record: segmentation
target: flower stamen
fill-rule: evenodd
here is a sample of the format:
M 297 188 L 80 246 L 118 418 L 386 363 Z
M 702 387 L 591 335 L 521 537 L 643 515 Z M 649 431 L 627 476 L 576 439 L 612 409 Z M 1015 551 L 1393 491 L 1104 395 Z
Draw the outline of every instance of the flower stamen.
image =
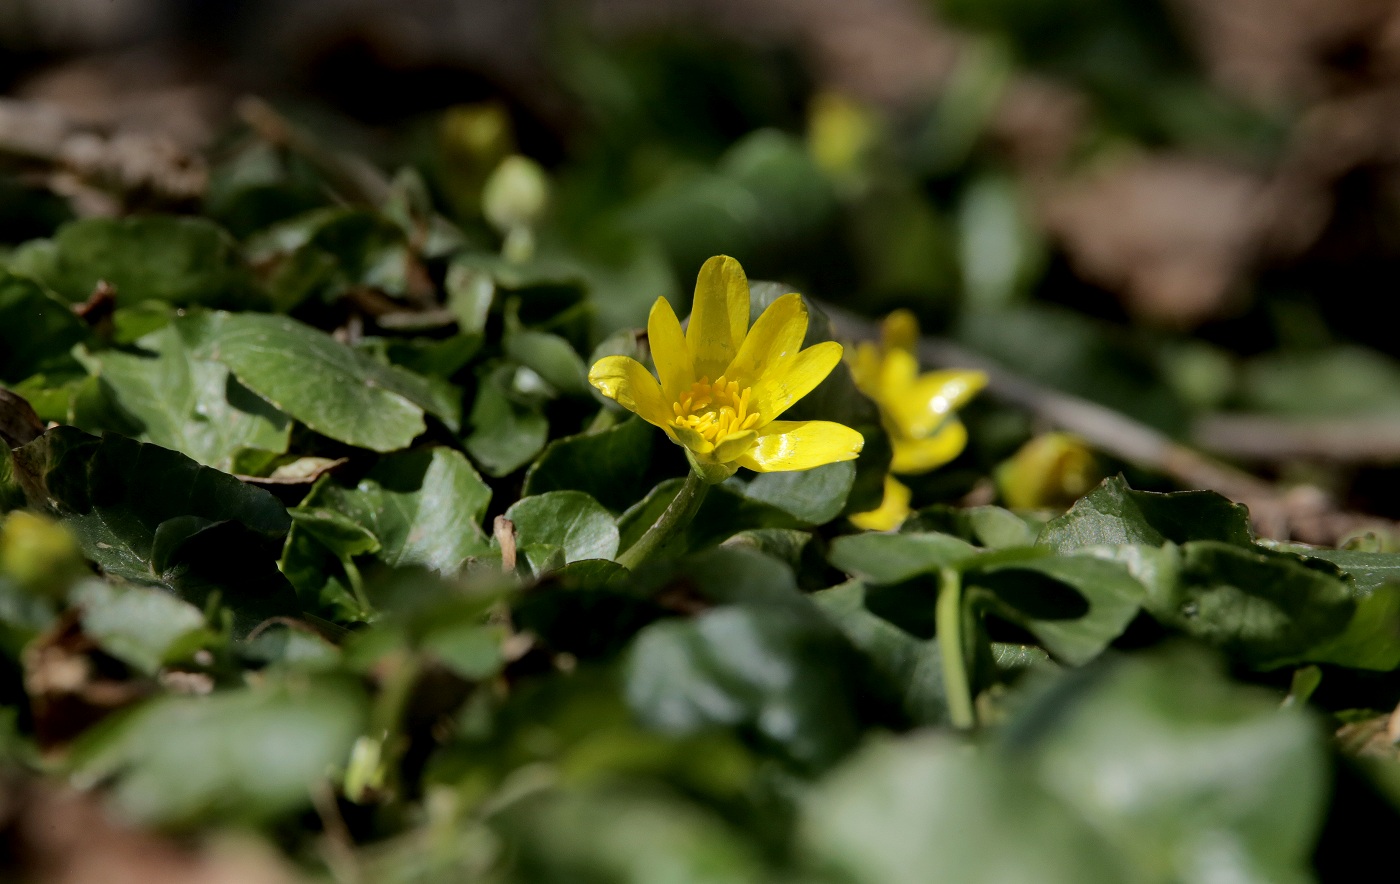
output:
M 689 390 L 681 393 L 673 406 L 674 417 L 673 426 L 690 429 L 700 434 L 710 444 L 715 445 L 732 435 L 753 429 L 760 424 L 760 414 L 750 406 L 751 389 L 747 387 L 740 388 L 738 384 L 722 375 L 711 383 L 706 376 L 694 383 Z

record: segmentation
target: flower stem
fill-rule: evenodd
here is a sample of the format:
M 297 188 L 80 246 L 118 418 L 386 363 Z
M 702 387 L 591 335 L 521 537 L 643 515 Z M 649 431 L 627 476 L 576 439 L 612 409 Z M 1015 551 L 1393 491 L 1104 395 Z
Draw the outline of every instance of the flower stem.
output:
M 702 504 L 709 486 L 698 474 L 691 472 L 674 498 L 654 524 L 631 546 L 617 557 L 617 562 L 629 569 L 634 569 L 648 558 L 668 540 L 687 527 Z
M 361 616 L 368 617 L 373 609 L 366 594 L 362 576 L 352 557 L 347 555 L 341 558 L 342 567 L 349 583 L 352 594 L 361 609 Z
M 963 613 L 961 578 L 956 570 L 944 567 L 940 572 L 940 585 L 936 606 L 936 636 L 938 640 L 944 686 L 951 719 L 954 726 L 960 729 L 970 729 L 976 725 L 975 710 L 969 681 L 963 637 Z

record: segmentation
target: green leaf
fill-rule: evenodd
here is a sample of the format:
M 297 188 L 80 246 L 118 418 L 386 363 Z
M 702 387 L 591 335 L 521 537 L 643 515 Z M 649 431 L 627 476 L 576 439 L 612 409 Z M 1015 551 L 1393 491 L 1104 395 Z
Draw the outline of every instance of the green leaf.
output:
M 1039 884 L 1110 884 L 1132 880 L 1115 861 L 1111 847 L 1097 837 L 1088 826 L 1010 764 L 983 747 L 969 746 L 941 737 L 919 736 L 897 740 L 886 738 L 873 742 L 802 798 L 798 838 L 799 850 L 832 879 L 860 884 L 924 884 L 937 881 L 964 884 L 1004 884 L 1011 881 L 1033 881 Z
M 824 465 L 808 470 L 757 474 L 744 488 L 744 495 L 750 499 L 765 503 L 789 514 L 800 523 L 811 525 L 821 525 L 833 520 L 843 512 L 856 476 L 856 466 L 852 461 Z
M 507 334 L 504 343 L 505 354 L 511 359 L 531 369 L 558 391 L 576 395 L 587 395 L 591 388 L 587 380 L 588 371 L 581 357 L 565 339 L 556 335 L 524 329 Z
M 283 622 L 269 624 L 254 637 L 233 647 L 239 658 L 255 666 L 277 667 L 287 669 L 298 669 L 304 672 L 323 672 L 335 669 L 341 660 L 340 648 L 308 629 Z
M 533 544 L 548 544 L 562 549 L 565 562 L 572 562 L 588 559 L 612 559 L 618 552 L 619 534 L 616 520 L 604 507 L 587 494 L 577 491 L 554 491 L 523 498 L 511 506 L 505 514 L 515 525 L 521 548 Z
M 274 496 L 168 449 L 112 435 L 99 438 L 62 425 L 11 453 L 31 504 L 52 511 L 75 534 L 85 554 L 110 575 L 140 584 L 164 587 L 202 610 L 215 592 L 232 613 L 235 633 L 242 636 L 267 617 L 297 613 L 295 595 L 274 564 L 291 521 Z
M 665 592 L 667 588 L 678 588 L 687 593 L 694 593 L 710 603 L 725 605 L 741 604 L 752 607 L 774 606 L 794 610 L 806 616 L 815 616 L 810 600 L 798 589 L 793 570 L 787 563 L 770 555 L 736 546 L 721 546 L 676 559 L 656 561 L 641 568 L 634 574 L 634 587 L 638 593 L 653 597 Z
M 709 610 L 690 620 L 664 620 L 641 630 L 628 656 L 625 675 L 627 700 L 644 723 L 669 733 L 688 734 L 719 726 L 743 728 L 782 748 L 795 761 L 820 767 L 830 763 L 853 745 L 859 732 L 850 700 L 852 651 L 839 634 L 814 613 L 776 607 L 728 606 Z
M 108 653 L 151 676 L 165 663 L 196 649 L 210 634 L 205 628 L 204 616 L 197 608 L 161 590 L 137 586 L 116 586 L 92 579 L 83 583 L 73 593 L 72 602 L 82 610 L 82 630 Z
M 448 381 L 469 363 L 479 351 L 483 341 L 480 336 L 456 334 L 444 339 L 437 339 L 424 337 L 405 339 L 396 338 L 384 339 L 384 353 L 391 363 L 428 378 L 433 381 Z
M 996 549 L 1029 546 L 1035 543 L 1038 532 L 1044 523 L 1031 517 L 1024 516 L 996 506 L 956 507 L 938 504 L 923 509 L 907 519 L 900 527 L 900 533 L 918 533 L 939 532 L 953 535 L 981 547 Z
M 497 477 L 507 475 L 532 460 L 546 444 L 549 432 L 548 420 L 535 407 L 518 403 L 508 394 L 514 369 L 502 364 L 481 378 L 468 422 L 473 431 L 464 441 L 465 448 L 488 475 Z
M 372 552 L 392 567 L 420 565 L 454 576 L 469 557 L 484 553 L 490 546 L 482 524 L 492 492 L 460 452 L 437 446 L 384 456 L 351 490 L 330 481 L 319 483 L 299 509 L 333 512 L 365 530 L 378 541 L 376 549 L 327 544 L 344 556 Z M 306 528 L 320 539 L 317 527 L 307 523 Z
M 523 494 L 532 495 L 557 490 L 575 490 L 585 492 L 611 509 L 620 510 L 635 502 L 640 492 L 639 486 L 648 467 L 657 430 L 641 419 L 635 417 L 604 430 L 556 439 L 548 445 L 526 473 Z
M 1369 594 L 1360 597 L 1350 621 L 1342 633 L 1309 648 L 1301 657 L 1311 662 L 1335 664 L 1352 668 L 1379 671 L 1389 671 L 1400 667 L 1400 583 L 1387 583 L 1372 589 Z
M 810 554 L 815 554 L 812 534 L 806 531 L 788 528 L 759 528 L 737 532 L 721 545 L 726 548 L 748 549 L 764 554 L 783 562 L 793 569 L 798 570 Z
M 428 380 L 399 368 L 382 364 L 287 316 L 217 313 L 193 318 L 180 326 L 197 355 L 224 363 L 244 385 L 282 411 L 316 431 L 348 444 L 383 452 L 406 448 L 425 428 L 424 411 L 437 415 L 450 429 L 456 429 L 461 414 L 458 403 L 447 401 Z
M 1319 560 L 1330 563 L 1340 569 L 1352 579 L 1358 595 L 1364 596 L 1386 583 L 1400 582 L 1400 553 L 1371 552 L 1339 549 L 1324 549 L 1284 544 L 1275 548 L 1295 554 L 1305 559 Z
M 815 593 L 812 598 L 857 649 L 865 655 L 876 672 L 884 679 L 886 688 L 898 697 L 901 708 L 911 723 L 921 726 L 941 726 L 950 723 L 938 646 L 936 639 L 919 639 L 869 611 L 865 605 L 865 586 L 854 580 Z
M 702 884 L 759 881 L 767 876 L 753 846 L 733 828 L 695 802 L 645 790 L 603 786 L 599 788 L 559 790 L 535 797 L 508 809 L 493 822 L 504 834 L 510 863 L 518 875 L 510 880 L 557 884 L 588 881 L 645 884 L 663 873 L 668 884 Z M 657 751 L 634 737 L 630 745 L 615 737 L 616 748 L 605 744 L 594 751 L 600 754 L 618 754 L 628 751 Z M 459 880 L 460 874 L 446 871 L 437 880 Z
M 370 529 L 337 510 L 304 502 L 296 508 L 289 511 L 293 524 L 292 533 L 304 532 L 340 558 L 351 558 L 360 555 L 378 552 L 381 547 L 380 541 Z M 321 499 L 325 496 L 314 493 L 308 496 Z
M 495 295 L 495 284 L 489 273 L 461 260 L 454 260 L 449 266 L 445 281 L 448 308 L 457 320 L 460 331 L 466 334 L 480 334 L 484 333 Z
M 65 303 L 54 298 L 33 282 L 0 269 L 0 381 L 15 383 L 36 374 L 70 374 L 80 372 L 81 368 L 69 354 L 70 349 L 88 336 L 87 328 Z
M 75 753 L 74 773 L 81 783 L 97 783 L 115 776 L 114 799 L 124 815 L 140 824 L 181 825 L 217 821 L 264 822 L 310 805 L 312 787 L 347 761 L 351 745 L 367 724 L 366 702 L 360 685 L 348 678 L 306 678 L 303 674 L 255 687 L 220 692 L 208 697 L 167 697 L 147 703 L 111 727 L 97 730 Z
M 1097 656 L 1127 628 L 1141 607 L 1145 594 L 1144 587 L 1123 564 L 1085 556 L 1048 556 L 1033 548 L 989 554 L 984 565 L 970 564 L 964 576 L 964 584 L 994 598 L 992 610 L 1029 630 L 1053 656 L 1071 665 L 1082 665 Z
M 256 448 L 279 454 L 287 450 L 291 423 L 286 416 L 238 382 L 222 363 L 197 357 L 174 327 L 167 326 L 138 340 L 138 345 L 150 354 L 140 355 L 112 349 L 80 353 L 80 357 L 91 373 L 102 380 L 123 416 L 139 427 L 136 438 L 181 452 L 202 464 L 232 472 L 235 455 L 243 448 Z
M 516 600 L 512 610 L 512 619 L 519 630 L 527 630 L 541 638 L 550 648 L 570 653 L 583 660 L 607 658 L 621 651 L 639 629 L 664 615 L 665 611 L 630 585 L 627 570 L 613 562 L 593 558 L 568 564 L 548 575 Z
M 43 266 L 31 268 L 42 282 L 72 303 L 87 300 L 100 280 L 114 286 L 118 306 L 129 306 L 153 299 L 181 306 L 195 305 L 241 307 L 254 300 L 249 274 L 238 255 L 236 243 L 221 227 L 203 218 L 147 215 L 122 218 L 87 218 L 64 225 L 55 236 Z
M 840 537 L 832 542 L 829 554 L 830 562 L 847 573 L 868 583 L 885 584 L 899 583 L 921 574 L 934 572 L 945 567 L 957 567 L 978 552 L 975 547 L 950 535 L 930 533 L 889 534 L 879 533 L 865 533 Z
M 1023 743 L 1034 739 L 1029 752 L 1044 784 L 1100 832 L 1139 872 L 1140 880 L 1201 880 L 1228 869 L 1232 880 L 1251 882 L 1305 882 L 1328 791 L 1328 758 L 1321 731 L 1311 719 L 1295 710 L 1280 710 L 1276 694 L 1229 683 L 1213 662 L 1183 648 L 1172 652 L 1116 661 L 1094 682 L 1047 693 L 1024 709 L 1012 729 Z M 1037 722 L 1049 728 L 1033 738 Z
M 459 676 L 469 680 L 482 680 L 497 674 L 504 664 L 501 648 L 503 633 L 502 627 L 458 622 L 444 624 L 428 632 L 420 641 L 420 647 L 431 654 Z
M 280 310 L 287 310 L 308 299 L 332 300 L 353 286 L 360 286 L 403 296 L 409 289 L 409 270 L 414 259 L 399 227 L 376 213 L 360 209 L 333 207 L 312 210 L 287 220 L 251 237 L 245 249 L 254 265 L 272 265 L 275 269 L 268 285 Z
M 356 556 L 378 552 L 381 547 L 379 539 L 365 526 L 336 510 L 305 503 L 289 512 L 293 522 L 277 566 L 296 590 L 304 606 L 311 611 L 327 606 L 345 620 L 365 619 L 369 614 L 355 592 L 359 572 L 353 561 Z
M 1145 607 L 1161 622 L 1225 650 L 1235 658 L 1258 668 L 1270 668 L 1309 658 L 1309 650 L 1341 635 L 1352 621 L 1357 605 L 1346 583 L 1334 574 L 1309 566 L 1295 556 L 1211 541 L 1198 541 L 1181 547 L 1177 578 L 1149 584 Z
M 1135 491 L 1120 476 L 1107 479 L 1096 489 L 1077 502 L 1065 515 L 1051 521 L 1042 531 L 1038 542 L 1058 552 L 1067 553 L 1084 547 L 1100 545 L 1140 544 L 1159 546 L 1168 541 L 1179 544 L 1199 540 L 1221 541 L 1242 546 L 1253 546 L 1253 534 L 1249 524 L 1247 509 L 1213 492 L 1201 491 L 1158 493 Z

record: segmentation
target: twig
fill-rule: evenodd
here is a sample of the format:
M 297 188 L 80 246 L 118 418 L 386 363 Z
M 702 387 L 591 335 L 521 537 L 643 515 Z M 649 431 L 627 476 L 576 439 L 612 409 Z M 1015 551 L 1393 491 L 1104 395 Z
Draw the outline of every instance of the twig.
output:
M 918 350 L 921 361 L 934 366 L 982 369 L 988 376 L 987 394 L 1029 412 L 1045 423 L 1077 435 L 1097 449 L 1116 458 L 1163 473 L 1188 488 L 1213 490 L 1248 507 L 1258 533 L 1265 537 L 1331 546 L 1348 535 L 1368 529 L 1400 533 L 1400 525 L 1380 518 L 1343 510 L 1316 487 L 1286 490 L 1174 440 L 1158 430 L 1102 405 L 1035 383 L 1011 371 L 980 353 L 941 338 L 921 337 Z M 842 308 L 824 303 L 819 305 L 842 337 L 854 340 L 875 340 L 879 334 L 877 324 Z
M 1225 455 L 1242 459 L 1272 462 L 1295 460 L 1311 460 L 1335 463 L 1365 463 L 1388 464 L 1400 463 L 1400 418 L 1356 418 L 1307 421 L 1260 415 L 1212 414 L 1202 418 L 1192 427 L 1192 439 L 1203 448 Z
M 514 522 L 503 515 L 497 515 L 493 523 L 493 534 L 500 548 L 502 559 L 502 570 L 508 573 L 515 571 L 517 560 L 517 536 Z
M 391 191 L 391 183 L 376 167 L 361 158 L 325 147 L 313 136 L 284 116 L 263 99 L 249 96 L 239 100 L 237 107 L 238 116 L 260 137 L 271 144 L 288 149 L 304 158 L 321 172 L 340 196 L 350 202 L 374 206 L 382 205 Z
M 352 836 L 338 806 L 334 790 L 326 780 L 319 780 L 310 787 L 310 795 L 314 809 L 322 822 L 324 835 L 320 846 L 322 856 L 333 877 L 341 884 L 358 884 L 362 878 Z

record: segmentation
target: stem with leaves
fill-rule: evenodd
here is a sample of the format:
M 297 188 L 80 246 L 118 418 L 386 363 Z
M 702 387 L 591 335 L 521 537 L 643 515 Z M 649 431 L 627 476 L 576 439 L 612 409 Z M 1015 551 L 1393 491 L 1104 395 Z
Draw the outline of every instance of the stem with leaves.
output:
M 635 543 L 617 557 L 618 563 L 631 570 L 645 561 L 669 540 L 688 526 L 702 504 L 710 484 L 693 472 L 688 475 L 676 496 L 657 520 Z

